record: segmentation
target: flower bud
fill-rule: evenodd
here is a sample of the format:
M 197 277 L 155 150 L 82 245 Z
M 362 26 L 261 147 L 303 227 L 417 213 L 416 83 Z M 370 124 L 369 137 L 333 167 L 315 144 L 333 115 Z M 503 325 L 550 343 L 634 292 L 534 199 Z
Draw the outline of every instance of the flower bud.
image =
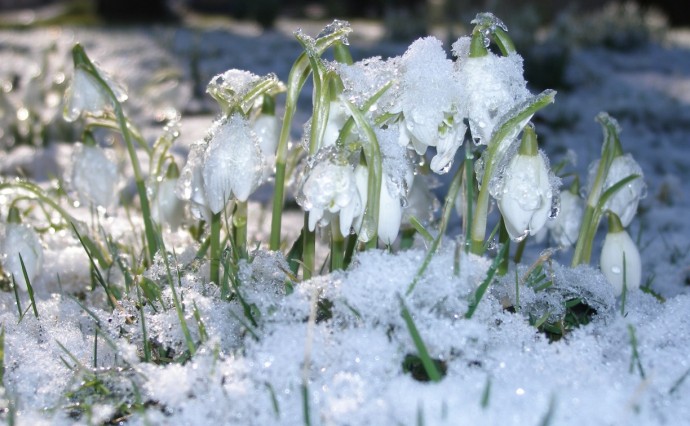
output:
M 553 192 L 548 169 L 542 154 L 538 152 L 534 130 L 528 126 L 525 130 L 520 150 L 510 161 L 505 172 L 504 183 L 498 199 L 498 205 L 511 240 L 520 241 L 528 235 L 534 235 L 544 226 L 551 212 Z
M 551 235 L 552 240 L 560 247 L 570 247 L 577 241 L 579 234 L 580 226 L 584 212 L 584 200 L 569 190 L 565 190 L 560 192 L 560 211 L 557 217 L 552 220 L 547 221 L 546 225 Z
M 117 165 L 111 161 L 101 147 L 77 143 L 72 154 L 72 162 L 67 178 L 70 188 L 75 191 L 82 203 L 104 208 L 110 207 L 116 199 L 119 177 Z
M 15 281 L 20 288 L 25 291 L 27 290 L 27 283 L 25 279 L 20 260 L 20 254 L 29 279 L 32 283 L 40 271 L 43 263 L 43 250 L 39 238 L 34 229 L 28 226 L 17 223 L 8 223 L 5 227 L 4 239 L 0 243 L 0 259 L 6 273 L 14 277 Z
M 637 247 L 623 227 L 621 220 L 613 213 L 609 213 L 609 230 L 605 238 L 601 253 L 600 262 L 600 267 L 602 272 L 614 289 L 615 296 L 619 296 L 623 293 L 624 285 L 627 290 L 639 288 L 641 281 L 641 258 Z

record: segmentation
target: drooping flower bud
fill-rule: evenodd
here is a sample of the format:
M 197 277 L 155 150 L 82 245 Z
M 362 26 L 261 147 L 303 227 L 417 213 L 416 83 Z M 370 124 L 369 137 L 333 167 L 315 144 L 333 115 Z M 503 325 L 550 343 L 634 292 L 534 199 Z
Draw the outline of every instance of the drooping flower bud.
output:
M 230 199 L 235 198 L 240 201 L 246 201 L 250 194 L 263 182 L 263 175 L 264 161 L 256 134 L 252 131 L 246 118 L 238 114 L 234 114 L 217 127 L 211 137 L 204 154 L 202 172 L 205 192 L 208 206 L 213 213 L 219 213 L 226 205 Z
M 38 275 L 42 267 L 43 261 L 43 250 L 39 238 L 34 229 L 29 226 L 19 223 L 17 219 L 10 218 L 5 226 L 4 238 L 0 242 L 0 261 L 6 274 L 13 277 L 20 289 L 27 291 L 27 283 L 21 265 L 20 254 L 29 280 L 31 283 Z
M 67 177 L 69 187 L 75 192 L 82 203 L 104 208 L 110 207 L 117 198 L 117 189 L 119 181 L 118 167 L 99 146 L 77 143 L 72 154 L 71 164 Z
M 558 216 L 552 220 L 546 222 L 546 227 L 550 231 L 551 239 L 560 247 L 571 247 L 577 240 L 584 211 L 584 200 L 578 195 L 569 190 L 565 190 L 560 192 L 560 210 Z
M 640 199 L 646 197 L 646 186 L 642 169 L 639 164 L 635 161 L 631 154 L 617 155 L 613 160 L 607 172 L 603 186 L 602 193 L 604 192 L 626 177 L 633 175 L 640 176 L 629 182 L 615 193 L 605 204 L 603 209 L 608 210 L 616 214 L 624 227 L 628 226 L 636 214 Z M 588 186 L 591 190 L 598 166 L 599 161 L 595 161 L 589 168 L 589 173 Z
M 641 259 L 639 251 L 637 247 L 623 227 L 621 222 L 617 215 L 613 213 L 609 213 L 609 229 L 604 241 L 601 253 L 600 262 L 600 267 L 602 272 L 613 287 L 616 296 L 620 296 L 623 292 L 624 287 L 628 291 L 639 288 L 641 281 Z
M 111 109 L 113 101 L 110 97 L 104 84 L 108 86 L 118 102 L 124 102 L 128 97 L 125 89 L 89 59 L 81 46 L 77 44 L 73 49 L 73 58 L 75 69 L 73 78 L 65 92 L 65 108 L 63 114 L 66 121 L 74 121 L 83 113 L 101 117 L 107 110 Z
M 522 141 L 519 152 L 511 159 L 505 171 L 504 182 L 497 201 L 498 206 L 511 239 L 519 241 L 530 235 L 537 233 L 545 224 L 551 213 L 553 192 L 548 168 L 543 156 L 537 149 L 536 135 L 532 126 L 527 126 L 524 131 Z
M 185 210 L 183 200 L 178 197 L 176 193 L 176 189 L 179 177 L 179 171 L 175 163 L 171 163 L 165 177 L 157 185 L 151 207 L 151 214 L 154 221 L 161 225 L 166 226 L 175 231 L 183 222 L 185 218 L 184 212 Z
M 330 222 L 330 214 L 339 214 L 341 235 L 349 235 L 354 218 L 362 214 L 363 204 L 356 183 L 353 168 L 346 160 L 328 150 L 317 155 L 314 166 L 306 170 L 297 196 L 297 200 L 301 207 L 309 213 L 309 230 L 313 232 L 317 224 L 324 226 Z

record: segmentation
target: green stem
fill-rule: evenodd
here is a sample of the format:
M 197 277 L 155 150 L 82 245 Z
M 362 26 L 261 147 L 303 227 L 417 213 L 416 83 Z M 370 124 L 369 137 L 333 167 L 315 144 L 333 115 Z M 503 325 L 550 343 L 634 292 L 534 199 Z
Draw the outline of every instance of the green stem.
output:
M 247 259 L 247 216 L 248 210 L 246 201 L 236 201 L 236 207 L 232 217 L 233 229 L 233 237 L 236 251 L 239 258 L 243 259 Z
M 507 247 L 502 252 L 502 258 L 497 271 L 498 275 L 502 276 L 506 274 L 508 270 L 510 257 L 509 253 L 510 249 L 510 243 L 511 241 L 503 219 L 502 217 L 500 221 L 499 236 L 499 242 L 501 245 Z
M 221 212 L 212 214 L 210 230 L 210 270 L 209 281 L 215 283 L 216 285 L 220 285 L 220 272 L 221 250 L 220 238 L 221 228 Z
M 484 172 L 472 223 L 470 247 L 471 252 L 475 254 L 481 254 L 483 249 L 487 220 L 489 201 L 489 183 L 495 170 L 507 148 L 505 142 L 511 143 L 525 126 L 531 117 L 540 109 L 553 102 L 556 92 L 552 90 L 545 90 L 540 94 L 529 99 L 516 107 L 505 115 L 500 126 L 493 133 L 488 145 Z
M 75 67 L 79 67 L 92 76 L 103 89 L 110 101 L 129 155 L 135 179 L 135 183 L 140 200 L 141 207 L 144 224 L 147 246 L 148 262 L 150 263 L 158 249 L 157 234 L 152 220 L 149 202 L 146 190 L 145 182 L 142 174 L 136 150 L 133 143 L 128 123 L 121 105 L 113 91 L 110 87 L 100 75 L 80 44 L 76 44 L 73 49 L 73 56 Z
M 335 216 L 331 222 L 331 249 L 330 253 L 331 267 L 331 272 L 337 270 L 343 269 L 344 264 L 345 244 L 345 238 L 340 231 L 339 217 Z
M 307 54 L 303 52 L 294 63 L 288 78 L 286 104 L 280 136 L 276 154 L 276 171 L 271 224 L 271 233 L 269 243 L 270 250 L 280 250 L 280 241 L 282 214 L 284 199 L 284 190 L 288 152 L 288 145 L 292 123 L 296 109 L 299 95 L 311 71 L 310 64 Z M 313 46 L 314 54 L 321 54 L 330 46 L 338 42 L 352 30 L 348 27 L 343 27 L 316 40 Z
M 304 218 L 303 237 L 303 255 L 302 259 L 303 265 L 303 279 L 307 280 L 311 278 L 315 269 L 315 250 L 316 236 L 315 231 L 309 231 L 308 224 L 308 212 L 306 212 Z

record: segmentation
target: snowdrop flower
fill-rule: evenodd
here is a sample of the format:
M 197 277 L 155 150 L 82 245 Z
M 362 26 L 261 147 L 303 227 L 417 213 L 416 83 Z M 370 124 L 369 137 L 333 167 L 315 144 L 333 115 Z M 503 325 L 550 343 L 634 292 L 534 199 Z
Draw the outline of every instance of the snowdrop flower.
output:
M 275 161 L 275 157 L 281 129 L 280 124 L 280 119 L 274 115 L 261 113 L 251 124 L 251 130 L 256 134 L 259 144 L 262 153 L 265 161 L 263 173 L 263 180 L 267 180 L 273 172 Z
M 551 185 L 548 167 L 543 154 L 537 150 L 536 135 L 533 128 L 529 126 L 525 128 L 519 152 L 511 159 L 507 167 L 502 188 L 497 195 L 498 206 L 503 217 L 509 236 L 515 241 L 520 241 L 528 235 L 534 235 L 544 226 L 551 212 L 553 191 Z
M 174 163 L 172 162 L 164 179 L 157 183 L 155 195 L 152 201 L 151 212 L 153 220 L 159 224 L 168 226 L 170 229 L 175 230 L 182 224 L 185 218 L 184 211 L 184 202 L 176 195 L 176 188 L 178 184 L 179 176 L 179 171 Z
M 629 291 L 630 290 L 639 288 L 641 281 L 641 258 L 638 249 L 624 228 L 618 216 L 613 213 L 609 213 L 609 230 L 605 238 L 601 253 L 600 262 L 601 271 L 613 287 L 616 296 L 622 295 L 624 287 Z
M 94 67 L 88 70 L 82 66 L 78 66 L 81 60 L 75 56 L 75 67 L 74 76 L 70 84 L 65 91 L 65 100 L 64 117 L 66 121 L 74 121 L 83 113 L 95 116 L 101 116 L 108 110 L 112 108 L 112 101 L 103 85 L 105 83 L 112 91 L 118 102 L 123 102 L 128 99 L 126 91 L 122 86 L 117 83 L 106 73 L 97 66 L 89 61 L 89 68 Z M 101 82 L 91 73 L 97 73 L 100 78 L 104 82 Z M 79 55 L 78 51 L 75 55 Z M 81 52 L 83 55 L 83 48 Z
M 248 120 L 239 114 L 234 114 L 225 120 L 225 119 L 213 130 L 207 147 L 204 153 L 202 169 L 201 169 L 205 194 L 209 209 L 216 214 L 222 210 L 230 199 L 235 198 L 240 201 L 246 201 L 251 193 L 262 183 L 263 179 L 264 160 L 256 133 L 250 128 Z
M 330 222 L 330 214 L 339 214 L 340 230 L 343 236 L 349 235 L 354 218 L 362 214 L 364 204 L 361 199 L 355 179 L 354 171 L 348 162 L 334 154 L 329 149 L 317 155 L 314 166 L 306 172 L 299 190 L 297 200 L 301 207 L 309 213 L 308 228 L 313 232 L 317 224 L 324 226 Z
M 349 117 L 347 110 L 340 101 L 330 101 L 329 112 L 321 144 L 322 147 L 334 146 L 339 136 L 340 131 Z
M 5 227 L 4 238 L 0 244 L 0 259 L 5 272 L 9 275 L 14 277 L 15 281 L 20 288 L 25 291 L 27 290 L 27 283 L 24 276 L 20 260 L 20 253 L 28 276 L 31 283 L 36 278 L 42 268 L 43 260 L 43 250 L 39 238 L 34 229 L 26 225 L 19 223 L 8 223 Z
M 400 197 L 407 194 L 401 194 L 396 190 L 400 187 L 393 183 L 389 174 L 384 174 L 380 191 L 377 235 L 382 242 L 388 245 L 392 245 L 398 235 L 401 225 L 403 214 L 403 204 Z M 355 171 L 356 184 L 362 199 L 362 205 L 365 206 L 368 200 L 368 170 L 364 165 L 358 165 Z M 361 227 L 362 223 L 362 215 L 356 220 L 355 228 Z
M 208 145 L 208 141 L 202 140 L 192 144 L 188 155 L 187 162 L 183 168 L 176 186 L 176 193 L 180 199 L 188 201 L 190 205 L 191 214 L 198 220 L 210 221 L 212 214 L 209 208 L 203 184 L 203 176 L 202 172 L 203 166 L 204 153 Z
M 466 129 L 461 117 L 455 118 L 454 114 L 458 100 L 462 95 L 462 89 L 455 79 L 452 61 L 446 57 L 441 41 L 432 36 L 415 41 L 408 49 L 401 59 L 402 78 L 401 83 L 401 106 L 404 119 L 400 123 L 400 144 L 405 145 L 411 144 L 418 154 L 424 154 L 428 146 L 436 146 L 439 152 L 432 160 L 432 170 L 438 173 L 447 171 L 457 149 L 462 142 Z
M 580 229 L 580 226 L 584 212 L 584 200 L 574 193 L 569 190 L 565 190 L 560 192 L 560 210 L 558 216 L 552 220 L 546 221 L 546 228 L 550 233 L 551 237 L 559 247 L 570 247 L 577 241 Z
M 463 97 L 459 109 L 462 115 L 468 117 L 471 133 L 476 143 L 486 145 L 490 142 L 493 132 L 505 114 L 530 96 L 523 75 L 523 60 L 515 51 L 507 56 L 496 55 L 489 51 L 486 55 L 479 57 L 470 57 L 471 37 L 462 37 L 452 45 L 453 54 L 458 58 L 455 64 L 456 79 L 462 86 Z
M 69 185 L 77 194 L 82 203 L 104 208 L 110 207 L 116 199 L 119 177 L 117 165 L 109 159 L 105 152 L 99 146 L 77 143 L 72 154 L 70 167 L 67 178 Z
M 603 209 L 608 210 L 616 214 L 624 227 L 628 226 L 636 214 L 640 199 L 646 197 L 646 185 L 643 178 L 643 172 L 640 166 L 634 159 L 631 154 L 615 156 L 607 173 L 602 190 L 604 192 L 621 180 L 632 175 L 637 175 L 640 177 L 633 180 L 617 191 L 605 204 Z M 598 160 L 590 164 L 588 180 L 588 187 L 590 191 L 595 179 L 599 162 Z

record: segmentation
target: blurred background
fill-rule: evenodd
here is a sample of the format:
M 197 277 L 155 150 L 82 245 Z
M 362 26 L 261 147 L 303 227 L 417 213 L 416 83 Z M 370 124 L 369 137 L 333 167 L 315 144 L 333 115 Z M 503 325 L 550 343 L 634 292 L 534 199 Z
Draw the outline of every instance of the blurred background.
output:
M 490 10 L 500 16 L 528 16 L 542 26 L 556 21 L 565 13 L 591 13 L 606 8 L 612 3 L 624 3 L 619 1 L 585 0 L 563 0 L 557 2 L 550 0 L 350 0 L 346 2 L 337 0 L 105 0 L 0 0 L 0 10 L 2 26 L 14 26 L 60 22 L 79 24 L 95 24 L 131 22 L 167 22 L 183 21 L 194 15 L 210 15 L 257 22 L 264 28 L 272 28 L 280 18 L 306 19 L 357 18 L 381 21 L 392 25 L 403 25 L 409 31 L 420 31 L 455 20 L 464 21 L 466 16 L 473 16 L 479 11 Z M 643 13 L 652 8 L 666 17 L 670 25 L 680 26 L 690 24 L 690 14 L 686 13 L 686 2 L 674 0 L 639 0 L 635 3 Z M 388 31 L 395 37 L 395 27 Z

